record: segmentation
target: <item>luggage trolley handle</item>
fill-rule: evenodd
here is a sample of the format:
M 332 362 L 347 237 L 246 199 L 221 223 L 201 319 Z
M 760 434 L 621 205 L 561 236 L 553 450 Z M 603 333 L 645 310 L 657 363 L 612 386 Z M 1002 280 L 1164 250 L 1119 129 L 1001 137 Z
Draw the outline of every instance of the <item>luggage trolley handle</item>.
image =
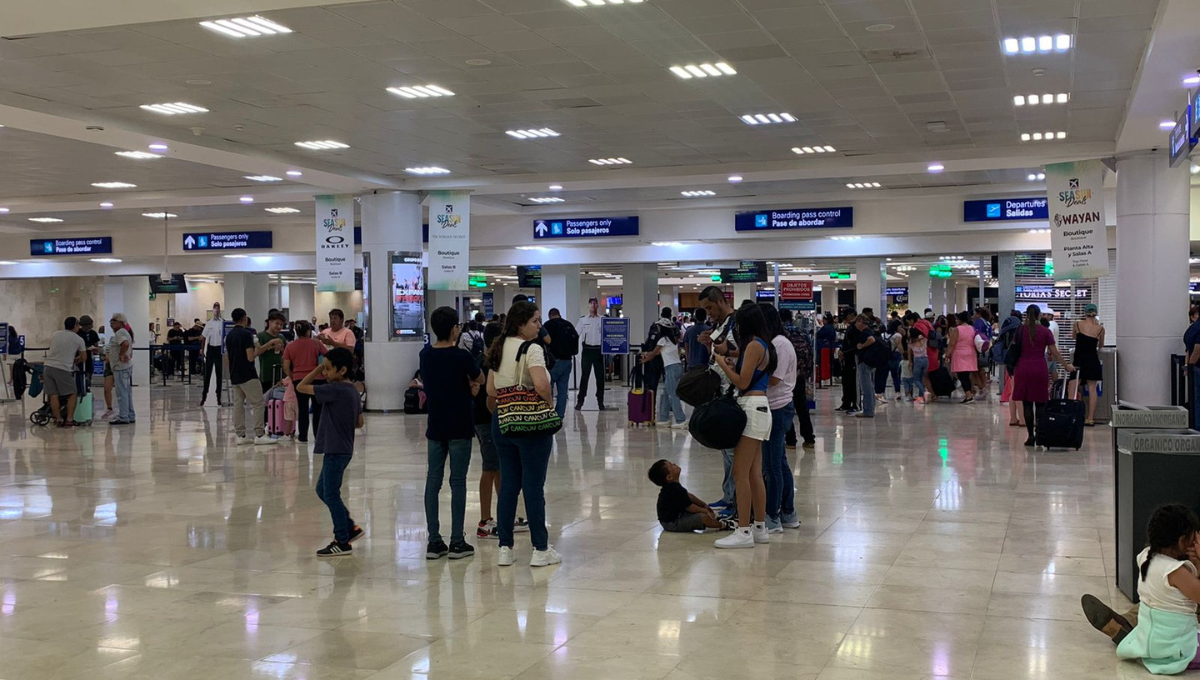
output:
M 1068 373 L 1063 383 L 1061 399 L 1068 400 L 1067 393 L 1073 381 L 1075 385 L 1074 396 L 1069 399 L 1072 401 L 1079 401 L 1081 371 L 1077 366 L 1074 371 Z

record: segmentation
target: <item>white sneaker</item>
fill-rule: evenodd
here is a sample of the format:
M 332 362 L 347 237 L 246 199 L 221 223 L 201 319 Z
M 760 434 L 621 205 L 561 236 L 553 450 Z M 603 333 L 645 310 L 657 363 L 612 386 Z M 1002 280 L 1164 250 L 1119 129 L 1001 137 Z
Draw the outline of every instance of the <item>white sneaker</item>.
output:
M 670 428 L 687 430 L 689 424 L 686 420 L 683 422 L 671 422 Z
M 290 443 L 294 439 L 292 435 L 280 435 L 276 441 L 279 443 Z
M 252 443 L 257 446 L 272 445 L 277 444 L 277 441 L 265 435 L 254 438 Z
M 501 547 L 499 551 L 498 562 L 498 566 L 504 567 L 505 566 L 512 566 L 514 562 L 514 552 L 512 547 Z
M 562 556 L 549 544 L 546 550 L 534 550 L 530 563 L 530 567 L 542 567 L 562 563 Z
M 655 421 L 654 426 L 666 429 L 670 428 L 670 421 Z
M 236 446 L 243 446 L 252 445 L 255 443 L 255 439 L 250 437 L 237 437 L 236 442 Z
M 739 527 L 729 535 L 716 540 L 713 545 L 717 548 L 725 549 L 754 548 L 755 542 L 749 527 Z
M 769 533 L 764 522 L 757 522 L 752 525 L 751 531 L 753 542 L 757 544 L 769 544 L 770 540 Z

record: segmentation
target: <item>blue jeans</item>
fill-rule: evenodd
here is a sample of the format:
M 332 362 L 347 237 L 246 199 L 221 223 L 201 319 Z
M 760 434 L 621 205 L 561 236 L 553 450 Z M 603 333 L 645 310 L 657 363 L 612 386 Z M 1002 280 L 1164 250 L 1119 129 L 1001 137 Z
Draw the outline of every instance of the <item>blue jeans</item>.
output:
M 472 452 L 472 439 L 459 439 L 447 441 L 437 441 L 431 440 L 427 441 L 428 461 L 428 470 L 424 493 L 424 500 L 429 542 L 441 541 L 439 514 L 439 495 L 445 475 L 445 466 L 448 457 L 450 465 L 451 510 L 452 516 L 451 543 L 462 542 L 464 538 L 464 529 L 466 498 L 466 480 Z
M 113 371 L 114 378 L 115 398 L 117 403 L 118 419 L 123 421 L 132 422 L 136 420 L 132 402 L 132 368 L 127 369 L 118 369 Z
M 324 454 L 322 468 L 316 484 L 316 492 L 321 501 L 328 507 L 333 524 L 335 540 L 339 543 L 344 544 L 348 542 L 354 523 L 341 497 L 341 489 L 345 470 L 352 459 L 352 455 L 344 455 Z
M 794 482 L 786 454 L 785 443 L 786 434 L 791 427 L 796 414 L 794 402 L 790 402 L 783 407 L 771 410 L 772 424 L 769 439 L 763 442 L 763 470 L 766 483 L 766 514 L 770 519 L 779 520 L 781 514 L 794 514 Z
M 928 356 L 923 353 L 913 358 L 912 363 L 912 375 L 911 379 L 917 396 L 921 397 L 925 397 L 925 389 L 924 380 L 928 371 L 929 365 L 929 361 Z
M 722 485 L 723 496 L 721 500 L 731 509 L 736 509 L 736 487 L 734 479 L 732 477 L 732 470 L 734 451 L 733 449 L 722 449 L 723 469 L 724 473 Z
M 686 418 L 681 401 L 676 394 L 676 389 L 683 374 L 683 368 L 681 363 L 665 366 L 663 390 L 658 394 L 657 422 L 667 422 L 672 411 L 677 423 L 683 423 Z
M 549 372 L 551 382 L 555 395 L 555 409 L 560 417 L 564 417 L 568 400 L 569 384 L 573 363 L 573 359 L 558 359 L 553 367 Z
M 864 363 L 857 364 L 857 382 L 859 389 L 860 406 L 862 413 L 868 416 L 874 416 L 876 403 L 874 389 L 875 369 Z
M 548 546 L 548 534 L 545 523 L 545 506 L 544 487 L 553 440 L 551 435 L 507 438 L 501 434 L 497 419 L 493 416 L 492 427 L 493 437 L 500 461 L 501 482 L 497 504 L 497 526 L 500 547 L 514 547 L 513 526 L 515 521 L 518 495 L 524 494 L 532 545 L 536 550 L 545 550 Z

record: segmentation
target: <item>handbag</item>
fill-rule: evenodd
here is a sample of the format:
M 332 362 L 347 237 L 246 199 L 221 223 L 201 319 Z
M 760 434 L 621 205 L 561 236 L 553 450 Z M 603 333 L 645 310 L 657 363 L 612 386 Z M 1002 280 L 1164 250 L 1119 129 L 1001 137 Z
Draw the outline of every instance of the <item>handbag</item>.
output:
M 716 359 L 715 355 L 710 355 L 710 361 L 705 365 L 693 367 L 684 373 L 677 384 L 676 395 L 681 401 L 692 407 L 699 407 L 719 397 L 722 381 L 714 366 Z M 732 327 L 731 323 L 718 338 L 713 340 L 714 344 L 725 341 Z
M 1007 373 L 1012 374 L 1020 358 L 1021 352 L 1021 337 L 1022 329 L 1019 328 L 1014 331 L 1014 342 L 1010 343 L 1005 353 L 1004 362 Z
M 747 416 L 733 395 L 733 390 L 731 386 L 726 393 L 696 407 L 688 424 L 689 433 L 702 445 L 708 448 L 718 450 L 732 449 L 737 445 L 747 424 Z
M 533 389 L 519 384 L 497 389 L 496 404 L 496 414 L 499 428 L 502 436 L 515 438 L 553 435 L 562 428 L 562 419 L 554 408 Z M 524 373 L 521 364 L 522 359 L 526 360 L 529 347 L 538 341 L 532 339 L 522 344 L 516 356 L 517 370 L 518 377 Z

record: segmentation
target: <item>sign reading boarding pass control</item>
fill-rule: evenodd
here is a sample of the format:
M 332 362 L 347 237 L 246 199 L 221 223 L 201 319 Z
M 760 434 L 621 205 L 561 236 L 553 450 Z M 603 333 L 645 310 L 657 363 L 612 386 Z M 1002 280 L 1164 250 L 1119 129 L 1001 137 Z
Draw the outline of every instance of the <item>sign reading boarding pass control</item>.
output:
M 184 233 L 182 239 L 184 251 L 217 250 L 268 249 L 273 248 L 273 236 L 271 231 L 244 231 L 242 232 L 226 232 Z
M 316 248 L 317 292 L 352 292 L 354 288 L 354 198 L 349 195 L 323 195 L 315 197 L 316 211 L 315 225 L 316 231 Z
M 535 220 L 533 225 L 534 239 L 567 238 L 584 238 L 639 235 L 639 219 L 636 215 L 627 217 L 600 217 L 566 218 Z
M 1103 188 L 1104 166 L 1100 160 L 1084 161 L 1050 164 L 1045 167 L 1049 206 L 1054 274 L 1055 280 L 1067 280 L 1108 276 L 1110 272 Z
M 963 222 L 986 222 L 1032 220 L 1044 220 L 1049 218 L 1048 199 L 1041 197 L 1024 198 L 969 200 L 963 202 Z
M 602 321 L 602 354 L 627 354 L 630 349 L 630 320 L 626 318 L 612 318 L 604 317 Z
M 826 207 L 824 208 L 801 208 L 737 213 L 735 217 L 735 231 L 764 231 L 780 229 L 801 229 L 846 228 L 853 227 L 853 207 Z
M 430 217 L 429 237 L 428 290 L 470 290 L 469 262 L 470 220 L 470 193 L 462 191 L 431 191 L 429 195 Z
M 112 237 L 84 237 L 80 238 L 48 239 L 30 239 L 31 256 L 77 255 L 84 254 L 112 254 Z

